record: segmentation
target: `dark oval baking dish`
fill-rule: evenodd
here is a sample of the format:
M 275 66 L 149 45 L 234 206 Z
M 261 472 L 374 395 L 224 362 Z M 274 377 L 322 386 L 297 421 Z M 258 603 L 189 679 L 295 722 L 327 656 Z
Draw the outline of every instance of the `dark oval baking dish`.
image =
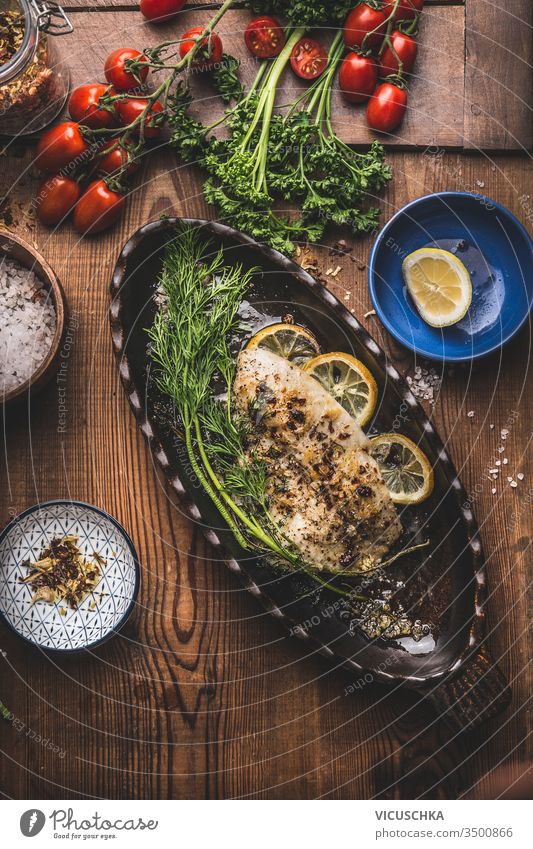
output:
M 377 682 L 403 684 L 427 696 L 455 730 L 470 728 L 506 709 L 511 699 L 510 689 L 483 642 L 486 577 L 483 554 L 472 507 L 443 444 L 405 382 L 370 335 L 324 285 L 283 255 L 224 225 L 214 222 L 189 219 L 166 219 L 142 227 L 128 240 L 119 257 L 112 280 L 110 318 L 113 344 L 122 382 L 138 423 L 168 481 L 189 515 L 243 584 L 294 635 L 316 647 L 323 654 L 352 671 L 370 671 Z M 401 512 L 403 525 L 422 529 L 431 541 L 429 549 L 395 563 L 392 568 L 409 579 L 408 586 L 418 588 L 435 627 L 433 646 L 423 648 L 414 642 L 407 651 L 404 640 L 369 639 L 346 618 L 346 610 L 335 608 L 335 596 L 313 592 L 295 576 L 277 574 L 239 546 L 208 498 L 203 494 L 187 463 L 178 438 L 165 423 L 164 400 L 155 393 L 150 373 L 146 331 L 155 311 L 154 295 L 164 247 L 182 225 L 201 229 L 217 249 L 223 245 L 227 261 L 260 268 L 247 300 L 248 314 L 264 316 L 264 323 L 280 320 L 288 312 L 314 332 L 325 350 L 350 351 L 364 362 L 378 381 L 380 404 L 372 427 L 379 431 L 398 430 L 420 443 L 435 469 L 435 490 L 428 502 Z

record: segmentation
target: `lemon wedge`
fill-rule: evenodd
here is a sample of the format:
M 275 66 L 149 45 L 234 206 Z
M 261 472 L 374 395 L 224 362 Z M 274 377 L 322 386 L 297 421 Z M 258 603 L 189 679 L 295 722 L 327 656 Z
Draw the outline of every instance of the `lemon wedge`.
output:
M 394 503 L 408 505 L 418 504 L 426 499 L 434 489 L 434 477 L 433 470 L 426 456 L 415 443 L 403 435 L 396 433 L 388 433 L 372 438 L 370 442 L 370 452 L 378 464 L 385 484 Z
M 311 332 L 300 326 L 284 323 L 277 323 L 263 328 L 251 338 L 246 347 L 251 349 L 256 348 L 265 348 L 301 367 L 305 362 L 320 352 L 320 346 Z
M 469 309 L 472 299 L 472 284 L 468 270 L 455 255 L 445 250 L 436 248 L 423 248 L 410 253 L 402 263 L 403 276 L 409 292 L 422 319 L 428 324 L 434 327 L 445 327 L 455 324 L 463 318 Z
M 367 424 L 375 409 L 377 398 L 377 387 L 375 379 L 365 365 L 353 356 L 340 352 L 318 355 L 307 361 L 303 367 L 304 371 L 314 377 L 362 427 Z

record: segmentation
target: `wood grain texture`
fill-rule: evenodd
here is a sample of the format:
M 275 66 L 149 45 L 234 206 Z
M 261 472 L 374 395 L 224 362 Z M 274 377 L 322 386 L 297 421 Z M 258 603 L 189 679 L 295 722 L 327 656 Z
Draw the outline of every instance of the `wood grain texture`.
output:
M 533 146 L 533 4 L 528 0 L 495 0 L 491 2 L 466 0 L 466 21 L 465 116 L 464 125 L 465 147 L 473 148 L 530 150 Z
M 402 798 L 493 797 L 499 790 L 498 765 L 509 764 L 508 785 L 524 770 L 528 758 L 526 702 L 529 692 L 526 595 L 530 560 L 532 477 L 530 441 L 531 382 L 527 379 L 532 340 L 530 325 L 499 356 L 473 366 L 448 370 L 432 416 L 472 497 L 488 559 L 490 594 L 488 605 L 489 645 L 513 684 L 514 700 L 509 712 L 462 741 L 453 740 L 429 708 L 408 691 L 391 691 L 334 669 L 321 657 L 307 654 L 239 586 L 186 519 L 161 482 L 123 396 L 111 350 L 107 318 L 109 278 L 120 247 L 134 228 L 165 213 L 194 216 L 213 215 L 201 198 L 201 182 L 193 169 L 178 167 L 170 154 L 155 155 L 134 185 L 124 218 L 114 231 L 82 242 L 68 224 L 52 235 L 26 215 L 37 182 L 25 147 L 2 159 L 0 195 L 9 194 L 3 215 L 18 234 L 38 245 L 63 281 L 74 318 L 68 370 L 67 431 L 58 434 L 58 390 L 53 383 L 29 410 L 5 415 L 0 473 L 0 522 L 39 500 L 68 496 L 93 502 L 115 515 L 131 533 L 140 554 L 143 581 L 136 610 L 124 633 L 96 651 L 78 658 L 50 658 L 32 651 L 0 625 L 0 697 L 15 715 L 17 726 L 0 721 L 0 793 L 19 798 Z M 384 221 L 408 200 L 439 189 L 482 190 L 505 204 L 526 224 L 533 214 L 522 192 L 531 179 L 531 166 L 525 158 L 396 153 L 390 156 L 396 176 L 383 200 Z M 342 233 L 353 248 L 351 257 L 331 257 L 327 245 L 315 251 L 322 273 L 338 263 L 343 269 L 329 286 L 361 318 L 401 371 L 413 372 L 413 357 L 391 341 L 374 317 L 362 318 L 370 308 L 365 267 L 371 240 L 357 241 Z M 502 443 L 513 474 L 522 471 L 526 478 L 516 491 L 498 481 L 496 496 L 486 475 Z M 38 733 L 61 749 L 55 754 L 35 741 Z M 510 430 L 505 444 L 501 442 L 500 428 Z M 339 231 L 332 231 L 327 244 L 339 239 Z
M 111 8 L 116 11 L 121 10 L 126 10 L 139 9 L 139 0 L 67 0 L 61 4 L 66 11 L 79 10 L 90 11 L 94 9 L 105 10 Z M 207 6 L 216 7 L 221 5 L 211 0 L 188 0 L 187 7 L 188 10 L 202 6 Z M 434 5 L 463 5 L 466 0 L 426 0 L 425 6 Z
M 429 146 L 462 147 L 463 134 L 464 8 L 460 6 L 441 7 L 435 6 L 426 9 L 421 22 L 419 54 L 410 85 L 410 95 L 406 117 L 396 133 L 381 139 L 387 147 Z M 75 29 L 74 33 L 61 41 L 62 54 L 71 69 L 73 86 L 103 77 L 103 67 L 107 54 L 120 43 L 140 49 L 176 37 L 177 24 L 173 22 L 155 27 L 144 24 L 136 12 L 95 12 L 88 14 L 74 12 L 71 16 Z M 336 130 L 344 141 L 350 144 L 368 144 L 373 137 L 367 126 L 364 106 L 352 106 L 345 101 L 337 89 L 333 97 L 332 113 Z M 246 53 L 241 36 L 250 17 L 247 11 L 230 11 L 225 15 L 218 29 L 228 52 L 242 59 L 242 77 L 247 85 L 252 81 L 257 71 L 256 61 Z M 221 103 L 205 75 L 196 74 L 193 80 L 196 99 L 194 112 L 204 119 L 222 114 Z M 305 89 L 289 68 L 281 79 L 278 103 L 289 103 Z M 206 11 L 185 11 L 180 16 L 179 32 L 194 24 L 206 23 L 211 15 Z M 321 34 L 325 44 L 331 39 L 330 34 Z

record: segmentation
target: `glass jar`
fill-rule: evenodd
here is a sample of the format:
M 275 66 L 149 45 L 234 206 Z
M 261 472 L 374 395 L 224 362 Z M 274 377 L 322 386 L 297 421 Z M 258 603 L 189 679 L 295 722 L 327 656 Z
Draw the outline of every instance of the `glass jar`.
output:
M 61 7 L 54 3 L 31 0 L 0 0 L 0 135 L 14 136 L 37 132 L 50 123 L 62 109 L 69 92 L 70 79 L 68 70 L 61 61 L 53 36 L 73 31 L 72 24 Z

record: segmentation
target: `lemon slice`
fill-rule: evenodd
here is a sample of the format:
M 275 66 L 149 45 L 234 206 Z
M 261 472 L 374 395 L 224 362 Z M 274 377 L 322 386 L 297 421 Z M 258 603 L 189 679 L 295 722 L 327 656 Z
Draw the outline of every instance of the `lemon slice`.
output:
M 469 309 L 472 299 L 472 285 L 469 273 L 463 263 L 453 254 L 443 249 L 424 248 L 407 255 L 402 264 L 403 276 L 410 294 L 420 315 L 425 322 L 434 327 L 445 327 L 455 324 L 463 318 Z
M 318 354 L 320 350 L 318 342 L 310 332 L 301 326 L 283 323 L 278 323 L 264 328 L 254 335 L 248 343 L 246 348 L 265 348 L 297 365 L 301 366 L 308 360 Z
M 414 442 L 400 434 L 390 433 L 379 435 L 371 440 L 370 452 L 378 464 L 385 484 L 388 489 L 393 502 L 399 504 L 418 504 L 427 498 L 432 492 L 434 485 L 434 477 L 432 468 L 427 458 Z
M 375 408 L 377 399 L 377 385 L 372 375 L 365 365 L 353 356 L 340 352 L 318 355 L 304 364 L 303 370 L 314 377 L 344 408 L 362 427 L 370 420 Z

